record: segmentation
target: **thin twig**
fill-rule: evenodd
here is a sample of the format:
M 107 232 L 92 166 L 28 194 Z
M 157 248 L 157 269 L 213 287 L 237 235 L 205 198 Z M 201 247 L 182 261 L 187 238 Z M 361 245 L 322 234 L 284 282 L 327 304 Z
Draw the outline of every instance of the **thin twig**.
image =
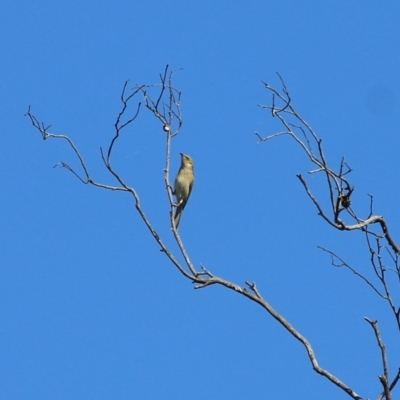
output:
M 391 400 L 391 396 L 390 389 L 388 382 L 389 382 L 389 377 L 387 360 L 386 349 L 384 344 L 381 338 L 378 326 L 378 321 L 371 321 L 369 318 L 365 317 L 363 318 L 370 324 L 374 331 L 381 353 L 383 368 L 383 375 L 379 376 L 380 381 L 383 385 L 385 396 L 387 400 Z

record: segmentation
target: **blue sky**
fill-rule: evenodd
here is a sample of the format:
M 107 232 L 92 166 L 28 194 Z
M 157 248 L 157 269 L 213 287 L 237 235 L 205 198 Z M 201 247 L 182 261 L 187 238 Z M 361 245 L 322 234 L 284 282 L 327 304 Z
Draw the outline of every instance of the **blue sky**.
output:
M 368 276 L 372 276 L 368 253 L 360 233 L 335 231 L 321 220 L 295 176 L 312 168 L 302 152 L 286 136 L 260 145 L 253 131 L 268 135 L 280 129 L 276 120 L 256 105 L 271 102 L 261 79 L 279 87 L 276 71 L 283 75 L 297 109 L 323 139 L 327 156 L 335 166 L 344 155 L 352 168 L 353 205 L 363 217 L 369 212 L 368 194 L 374 194 L 375 212 L 386 217 L 395 239 L 400 237 L 398 198 L 398 134 L 400 50 L 399 2 L 388 0 L 383 7 L 379 2 L 253 1 L 231 3 L 168 1 L 4 1 L 0 4 L 1 94 L 3 145 L 0 149 L 2 192 L 1 208 L 0 329 L 0 399 L 25 399 L 343 399 L 350 398 L 312 370 L 303 347 L 257 305 L 221 287 L 211 287 L 196 291 L 165 258 L 141 221 L 129 196 L 82 185 L 70 172 L 53 166 L 61 160 L 79 166 L 66 142 L 43 141 L 24 116 L 29 104 L 39 120 L 52 125 L 52 132 L 67 134 L 76 142 L 97 181 L 114 184 L 101 163 L 99 146 L 107 146 L 120 105 L 119 98 L 124 81 L 130 78 L 130 84 L 156 83 L 166 64 L 183 70 L 175 75 L 175 84 L 182 92 L 183 129 L 172 145 L 172 179 L 179 168 L 179 152 L 190 154 L 195 161 L 196 184 L 180 225 L 180 234 L 195 266 L 202 264 L 217 275 L 243 285 L 245 280 L 255 281 L 264 297 L 311 341 L 321 366 L 339 377 L 363 397 L 377 398 L 381 388 L 377 376 L 383 372 L 373 332 L 363 318 L 377 319 L 388 349 L 391 375 L 399 368 L 399 341 L 393 318 L 383 301 L 348 271 L 331 267 L 329 257 L 317 249 L 317 245 L 331 248 Z M 145 109 L 138 120 L 125 132 L 115 149 L 114 164 L 127 182 L 138 190 L 144 210 L 173 252 L 180 257 L 169 228 L 169 208 L 163 181 L 164 136 L 158 124 Z M 308 179 L 316 194 L 323 195 L 324 181 L 315 176 Z

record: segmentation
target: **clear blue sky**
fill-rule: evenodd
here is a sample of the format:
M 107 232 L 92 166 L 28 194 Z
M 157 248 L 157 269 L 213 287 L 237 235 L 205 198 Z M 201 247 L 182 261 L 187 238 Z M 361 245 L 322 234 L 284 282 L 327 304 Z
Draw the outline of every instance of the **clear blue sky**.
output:
M 368 193 L 375 195 L 375 211 L 386 216 L 395 238 L 400 240 L 398 186 L 400 31 L 400 2 L 322 1 L 235 1 L 230 3 L 170 1 L 5 1 L 1 3 L 0 49 L 2 144 L 0 150 L 2 191 L 0 232 L 2 255 L 0 274 L 0 399 L 211 399 L 348 399 L 347 395 L 313 372 L 304 349 L 260 307 L 230 291 L 215 286 L 196 291 L 165 258 L 139 218 L 128 195 L 108 192 L 82 185 L 71 173 L 53 166 L 61 160 L 78 165 L 67 145 L 58 141 L 43 141 L 23 115 L 28 107 L 56 133 L 68 134 L 77 143 L 95 178 L 113 184 L 102 165 L 98 147 L 107 145 L 120 104 L 119 97 L 123 82 L 156 83 L 167 62 L 173 68 L 183 68 L 174 81 L 182 92 L 183 128 L 172 147 L 172 176 L 179 168 L 179 151 L 192 155 L 196 164 L 196 183 L 181 222 L 180 233 L 195 266 L 201 263 L 216 274 L 243 285 L 245 280 L 255 281 L 261 293 L 312 343 L 321 366 L 331 371 L 364 397 L 376 398 L 381 388 L 377 376 L 383 372 L 371 327 L 362 318 L 378 319 L 390 354 L 390 371 L 395 374 L 400 357 L 398 334 L 384 302 L 348 271 L 333 268 L 327 255 L 317 249 L 317 244 L 333 249 L 371 277 L 368 253 L 359 234 L 336 232 L 319 218 L 294 174 L 307 172 L 311 166 L 289 137 L 258 145 L 254 130 L 266 135 L 280 128 L 270 115 L 256 106 L 271 101 L 260 80 L 279 86 L 276 71 L 283 76 L 297 108 L 323 139 L 327 155 L 336 166 L 344 155 L 353 169 L 354 205 L 362 216 L 368 214 Z M 114 153 L 115 165 L 129 184 L 138 190 L 145 212 L 173 251 L 178 253 L 169 229 L 168 204 L 163 182 L 163 133 L 146 112 L 126 131 Z M 315 177 L 309 180 L 318 194 L 324 182 Z

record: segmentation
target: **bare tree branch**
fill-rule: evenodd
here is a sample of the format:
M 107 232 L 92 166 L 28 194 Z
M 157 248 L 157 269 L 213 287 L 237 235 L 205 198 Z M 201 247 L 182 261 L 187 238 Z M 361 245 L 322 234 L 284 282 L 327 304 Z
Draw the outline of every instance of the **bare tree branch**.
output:
M 301 174 L 297 175 L 308 196 L 316 208 L 319 215 L 331 226 L 341 231 L 360 231 L 365 234 L 367 247 L 371 255 L 370 262 L 379 283 L 374 282 L 351 266 L 335 253 L 320 246 L 318 247 L 331 255 L 331 263 L 336 267 L 345 267 L 367 284 L 376 294 L 387 302 L 395 317 L 398 329 L 400 333 L 400 307 L 395 304 L 391 291 L 387 271 L 394 273 L 398 284 L 400 283 L 400 270 L 398 259 L 400 252 L 400 248 L 391 235 L 386 221 L 383 216 L 374 215 L 373 208 L 373 198 L 370 194 L 370 211 L 367 217 L 361 218 L 352 206 L 352 196 L 354 188 L 349 179 L 349 175 L 352 171 L 343 156 L 337 170 L 331 167 L 325 156 L 321 140 L 312 128 L 294 108 L 292 99 L 282 77 L 278 74 L 282 87 L 281 92 L 274 88 L 267 83 L 263 82 L 266 89 L 272 93 L 271 106 L 259 105 L 263 109 L 271 110 L 272 117 L 278 118 L 284 129 L 264 137 L 256 131 L 256 136 L 263 142 L 285 135 L 290 136 L 299 146 L 306 156 L 316 168 L 310 170 L 309 174 L 324 173 L 327 185 L 327 195 L 330 205 L 327 210 L 322 206 L 322 202 L 312 192 L 306 180 Z M 376 323 L 373 324 L 381 348 L 384 366 L 384 374 L 379 378 L 384 388 L 384 396 L 390 399 L 390 389 L 387 368 L 386 353 L 383 346 Z M 389 258 L 394 267 L 386 267 L 384 260 L 384 255 Z M 386 253 L 382 253 L 381 240 L 385 240 L 388 245 L 385 249 Z M 350 217 L 351 223 L 344 220 L 343 215 Z M 393 383 L 393 388 L 399 379 L 397 375 Z M 282 106 L 277 104 L 281 102 Z
M 168 64 L 160 77 L 160 83 L 145 85 L 137 85 L 127 94 L 128 80 L 124 83 L 121 95 L 122 106 L 114 125 L 115 132 L 106 152 L 100 149 L 101 157 L 106 168 L 118 183 L 116 187 L 97 182 L 92 179 L 87 165 L 77 148 L 69 137 L 48 132 L 48 127 L 38 121 L 29 108 L 27 114 L 35 128 L 39 130 L 43 138 L 59 138 L 67 142 L 80 162 L 83 172 L 83 177 L 64 162 L 58 164 L 72 172 L 83 184 L 90 184 L 100 188 L 128 192 L 134 199 L 135 207 L 141 218 L 162 251 L 182 275 L 193 282 L 195 289 L 202 289 L 214 285 L 219 285 L 236 292 L 263 307 L 289 333 L 303 345 L 313 368 L 317 373 L 323 376 L 354 399 L 361 400 L 360 396 L 332 373 L 320 367 L 311 344 L 298 330 L 270 305 L 260 292 L 255 283 L 246 282 L 244 287 L 217 276 L 201 265 L 198 270 L 192 262 L 175 225 L 173 216 L 176 205 L 173 198 L 173 192 L 170 180 L 170 163 L 172 139 L 180 133 L 183 123 L 181 108 L 181 92 L 174 87 L 172 79 L 176 71 L 170 71 Z M 127 185 L 121 174 L 114 169 L 111 160 L 116 142 L 120 139 L 122 131 L 135 121 L 141 111 L 142 101 L 147 109 L 160 122 L 160 126 L 166 136 L 164 179 L 167 196 L 170 206 L 170 224 L 172 232 L 184 261 L 183 265 L 166 245 L 146 215 L 137 192 L 134 188 Z M 371 235 L 367 227 L 373 224 L 380 224 L 384 237 L 395 252 L 399 253 L 396 243 L 392 240 L 383 217 L 370 215 L 366 220 L 359 219 L 350 207 L 353 189 L 347 177 L 351 170 L 343 158 L 337 173 L 329 167 L 322 146 L 322 142 L 310 126 L 293 108 L 291 97 L 282 77 L 278 75 L 283 87 L 282 94 L 264 82 L 265 88 L 272 92 L 272 106 L 260 106 L 271 111 L 273 117 L 277 117 L 284 126 L 284 130 L 263 138 L 257 132 L 256 134 L 262 142 L 284 135 L 290 135 L 306 154 L 317 169 L 308 172 L 312 174 L 323 173 L 327 183 L 331 210 L 328 212 L 324 210 L 319 201 L 312 193 L 305 179 L 298 173 L 298 177 L 321 216 L 332 226 L 340 230 L 359 230 Z M 380 296 L 386 299 L 389 289 L 385 296 L 367 279 L 343 262 L 341 263 L 371 286 Z M 345 212 L 357 222 L 352 225 L 343 222 L 338 216 Z M 131 104 L 138 95 L 142 98 L 130 112 Z M 286 120 L 287 116 L 293 119 L 296 123 Z M 284 104 L 280 107 L 276 104 L 280 102 Z M 399 271 L 398 265 L 393 271 Z M 387 374 L 383 374 L 387 382 Z
M 379 330 L 377 321 L 372 321 L 366 317 L 364 319 L 370 324 L 374 331 L 381 353 L 383 368 L 383 375 L 379 376 L 379 379 L 382 384 L 384 389 L 384 393 L 387 400 L 391 400 L 391 396 L 389 383 L 389 377 L 387 360 L 386 349 L 384 344 L 381 338 Z
M 343 259 L 333 252 L 321 246 L 316 246 L 325 252 L 329 253 L 331 256 L 331 261 L 332 265 L 339 268 L 342 267 L 348 268 L 354 274 L 359 277 L 373 289 L 378 295 L 379 296 L 387 301 L 387 297 L 380 293 L 373 283 L 372 283 L 363 275 L 356 270 L 343 260 Z M 335 263 L 335 259 L 339 260 L 340 264 Z
M 264 142 L 283 135 L 290 135 L 305 153 L 311 162 L 317 166 L 317 170 L 309 171 L 309 173 L 318 173 L 322 172 L 326 178 L 331 206 L 330 215 L 325 212 L 317 199 L 313 196 L 311 191 L 308 187 L 304 178 L 299 174 L 297 175 L 318 210 L 318 214 L 326 220 L 331 225 L 340 230 L 361 230 L 369 225 L 378 224 L 381 228 L 383 236 L 396 254 L 400 254 L 400 248 L 391 236 L 386 222 L 383 217 L 370 215 L 367 219 L 362 219 L 349 212 L 349 215 L 356 219 L 357 224 L 348 224 L 339 218 L 339 214 L 343 211 L 348 210 L 351 203 L 351 196 L 354 190 L 347 177 L 351 169 L 342 157 L 338 173 L 329 166 L 323 150 L 322 141 L 311 127 L 294 108 L 289 92 L 281 76 L 278 74 L 280 80 L 282 84 L 282 94 L 267 83 L 263 82 L 266 89 L 272 93 L 272 106 L 258 105 L 262 108 L 271 110 L 272 116 L 277 117 L 286 130 L 263 137 L 258 132 L 254 132 L 260 140 Z M 276 106 L 276 98 L 283 102 L 283 107 Z M 300 131 L 304 139 L 300 137 L 296 130 Z

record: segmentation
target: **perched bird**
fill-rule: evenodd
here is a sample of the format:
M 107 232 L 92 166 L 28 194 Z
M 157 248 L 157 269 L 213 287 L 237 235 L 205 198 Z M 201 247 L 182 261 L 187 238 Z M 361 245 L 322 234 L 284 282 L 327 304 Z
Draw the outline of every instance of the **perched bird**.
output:
M 175 180 L 174 190 L 174 194 L 176 197 L 177 208 L 176 209 L 174 219 L 175 223 L 175 227 L 178 228 L 182 212 L 185 207 L 188 200 L 190 196 L 194 182 L 194 163 L 191 157 L 187 155 L 181 153 L 181 166 Z

